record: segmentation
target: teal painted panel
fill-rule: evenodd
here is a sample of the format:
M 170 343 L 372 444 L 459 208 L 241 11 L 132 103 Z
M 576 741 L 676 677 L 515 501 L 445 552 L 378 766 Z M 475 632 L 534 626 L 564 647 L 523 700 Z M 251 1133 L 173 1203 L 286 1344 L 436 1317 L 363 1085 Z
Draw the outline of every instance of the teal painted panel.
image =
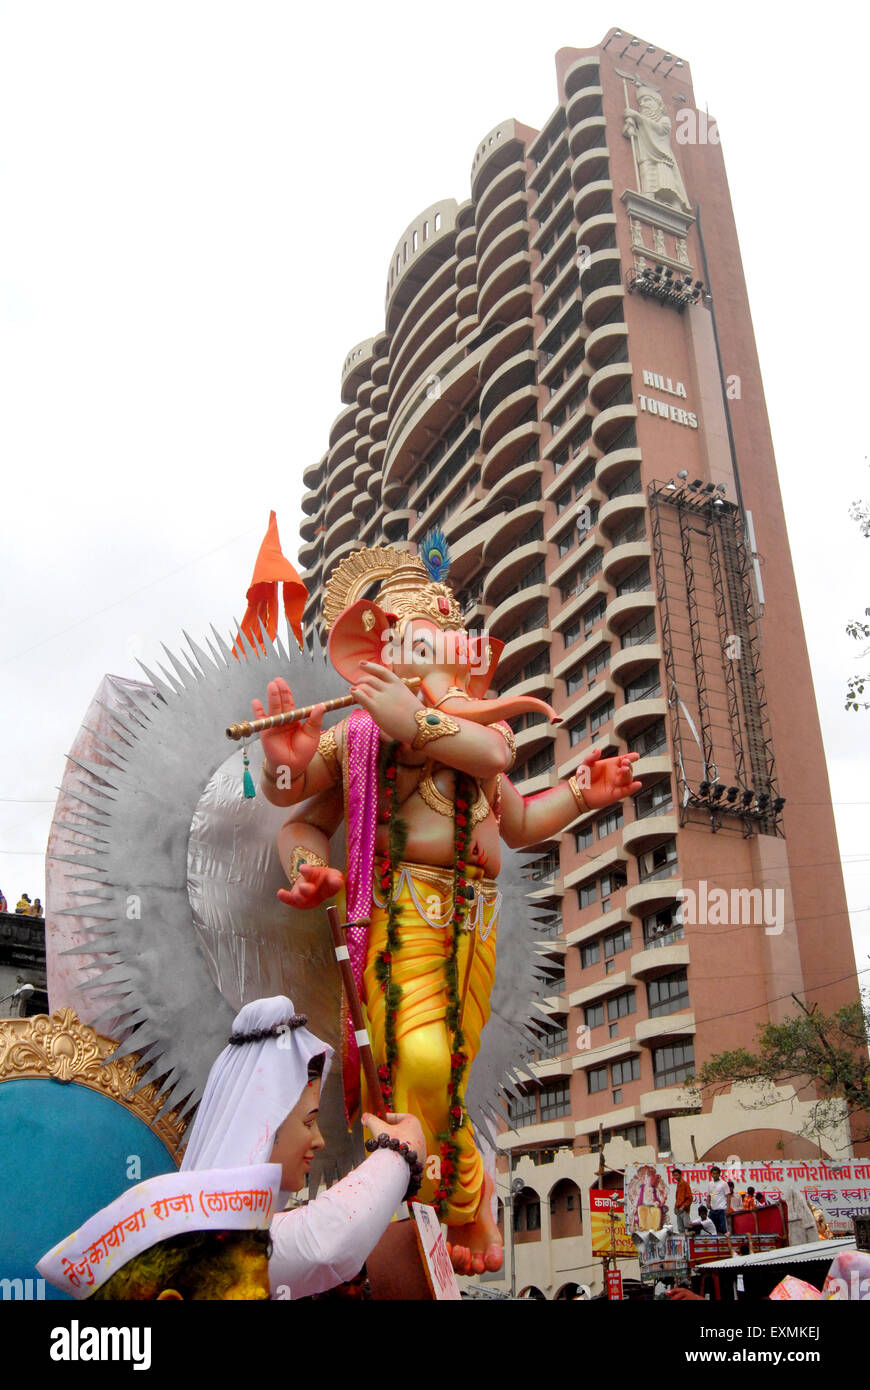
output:
M 175 1168 L 168 1150 L 146 1125 L 123 1106 L 87 1087 L 45 1079 L 7 1081 L 0 1084 L 0 1279 L 37 1280 L 35 1263 L 45 1252 L 130 1185 Z M 131 1155 L 140 1159 L 140 1176 L 126 1177 Z M 44 1298 L 66 1300 L 67 1296 L 46 1283 Z

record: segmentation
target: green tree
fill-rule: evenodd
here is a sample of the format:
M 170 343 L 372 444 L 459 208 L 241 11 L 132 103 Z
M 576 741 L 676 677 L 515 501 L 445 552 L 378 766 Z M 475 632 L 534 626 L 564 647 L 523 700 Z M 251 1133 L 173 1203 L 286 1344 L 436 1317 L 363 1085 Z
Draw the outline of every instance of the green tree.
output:
M 814 1083 L 819 1095 L 801 1132 L 813 1137 L 834 1131 L 844 1119 L 844 1106 L 849 1117 L 858 1117 L 862 1138 L 870 1139 L 870 1061 L 867 1042 L 870 1035 L 870 1005 L 865 997 L 844 1006 L 827 1016 L 814 1005 L 809 1009 L 796 999 L 800 1013 L 783 1021 L 759 1026 L 758 1050 L 737 1049 L 714 1056 L 704 1063 L 690 1085 L 698 1092 L 722 1090 L 728 1084 L 745 1083 L 758 1089 L 758 1099 L 746 1108 L 762 1109 L 778 1102 L 777 1084 L 792 1082 L 798 1095 Z

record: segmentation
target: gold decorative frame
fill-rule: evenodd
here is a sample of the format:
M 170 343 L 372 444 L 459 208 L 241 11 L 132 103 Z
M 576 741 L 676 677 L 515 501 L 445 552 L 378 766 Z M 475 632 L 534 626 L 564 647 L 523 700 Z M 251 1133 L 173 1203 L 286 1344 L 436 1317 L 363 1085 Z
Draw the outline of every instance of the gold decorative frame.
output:
M 79 1020 L 73 1009 L 62 1008 L 50 1017 L 44 1014 L 18 1019 L 0 1019 L 0 1082 L 22 1079 L 53 1079 L 62 1083 L 74 1082 L 94 1090 L 120 1104 L 148 1126 L 167 1148 L 174 1161 L 189 1122 L 173 1110 L 162 1115 L 158 1089 L 152 1082 L 141 1085 L 141 1075 L 137 1068 L 138 1056 L 134 1053 L 108 1061 L 119 1045 Z M 142 1085 L 132 1095 L 133 1088 Z

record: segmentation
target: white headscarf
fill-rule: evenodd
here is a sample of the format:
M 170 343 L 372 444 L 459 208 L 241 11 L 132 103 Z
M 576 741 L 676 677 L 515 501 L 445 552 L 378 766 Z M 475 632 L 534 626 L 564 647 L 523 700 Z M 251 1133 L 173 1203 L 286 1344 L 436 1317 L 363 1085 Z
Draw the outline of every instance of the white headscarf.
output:
M 325 1081 L 333 1050 L 304 1027 L 287 1027 L 262 1040 L 228 1045 L 213 1064 L 191 1131 L 181 1166 L 182 1170 L 235 1168 L 269 1161 L 277 1130 L 298 1101 L 308 1081 L 308 1063 L 313 1056 L 326 1054 L 323 1075 Z M 234 1020 L 233 1035 L 245 1035 L 289 1024 L 294 1015 L 293 1003 L 284 995 L 245 1004 Z

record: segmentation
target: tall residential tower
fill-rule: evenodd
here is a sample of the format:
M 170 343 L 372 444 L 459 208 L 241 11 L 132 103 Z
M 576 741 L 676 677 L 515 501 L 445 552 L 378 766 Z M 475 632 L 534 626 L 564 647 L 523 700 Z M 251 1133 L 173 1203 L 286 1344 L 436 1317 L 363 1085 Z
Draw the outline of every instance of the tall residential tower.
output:
M 311 594 L 306 619 L 322 634 L 322 587 L 336 561 L 362 545 L 410 547 L 437 523 L 451 542 L 451 574 L 469 623 L 507 641 L 497 677 L 499 689 L 546 698 L 563 717 L 557 729 L 531 715 L 517 729 L 516 786 L 528 795 L 570 775 L 586 748 L 638 750 L 643 791 L 621 807 L 586 817 L 540 848 L 534 896 L 550 920 L 546 994 L 534 1083 L 513 1110 L 502 1147 L 512 1153 L 595 1147 L 599 1132 L 687 1159 L 690 1128 L 700 1156 L 805 1156 L 817 1150 L 799 1135 L 807 1102 L 779 1109 L 774 1123 L 727 1097 L 699 1116 L 680 1083 L 714 1052 L 755 1042 L 756 1026 L 794 1012 L 793 993 L 830 1011 L 856 995 L 855 969 L 825 763 L 733 214 L 715 121 L 695 108 L 688 64 L 648 42 L 612 29 L 599 47 L 557 53 L 558 104 L 540 131 L 505 119 L 474 150 L 468 199 L 430 205 L 402 233 L 389 261 L 383 330 L 350 350 L 342 369 L 342 402 L 323 459 L 306 470 L 300 559 Z

